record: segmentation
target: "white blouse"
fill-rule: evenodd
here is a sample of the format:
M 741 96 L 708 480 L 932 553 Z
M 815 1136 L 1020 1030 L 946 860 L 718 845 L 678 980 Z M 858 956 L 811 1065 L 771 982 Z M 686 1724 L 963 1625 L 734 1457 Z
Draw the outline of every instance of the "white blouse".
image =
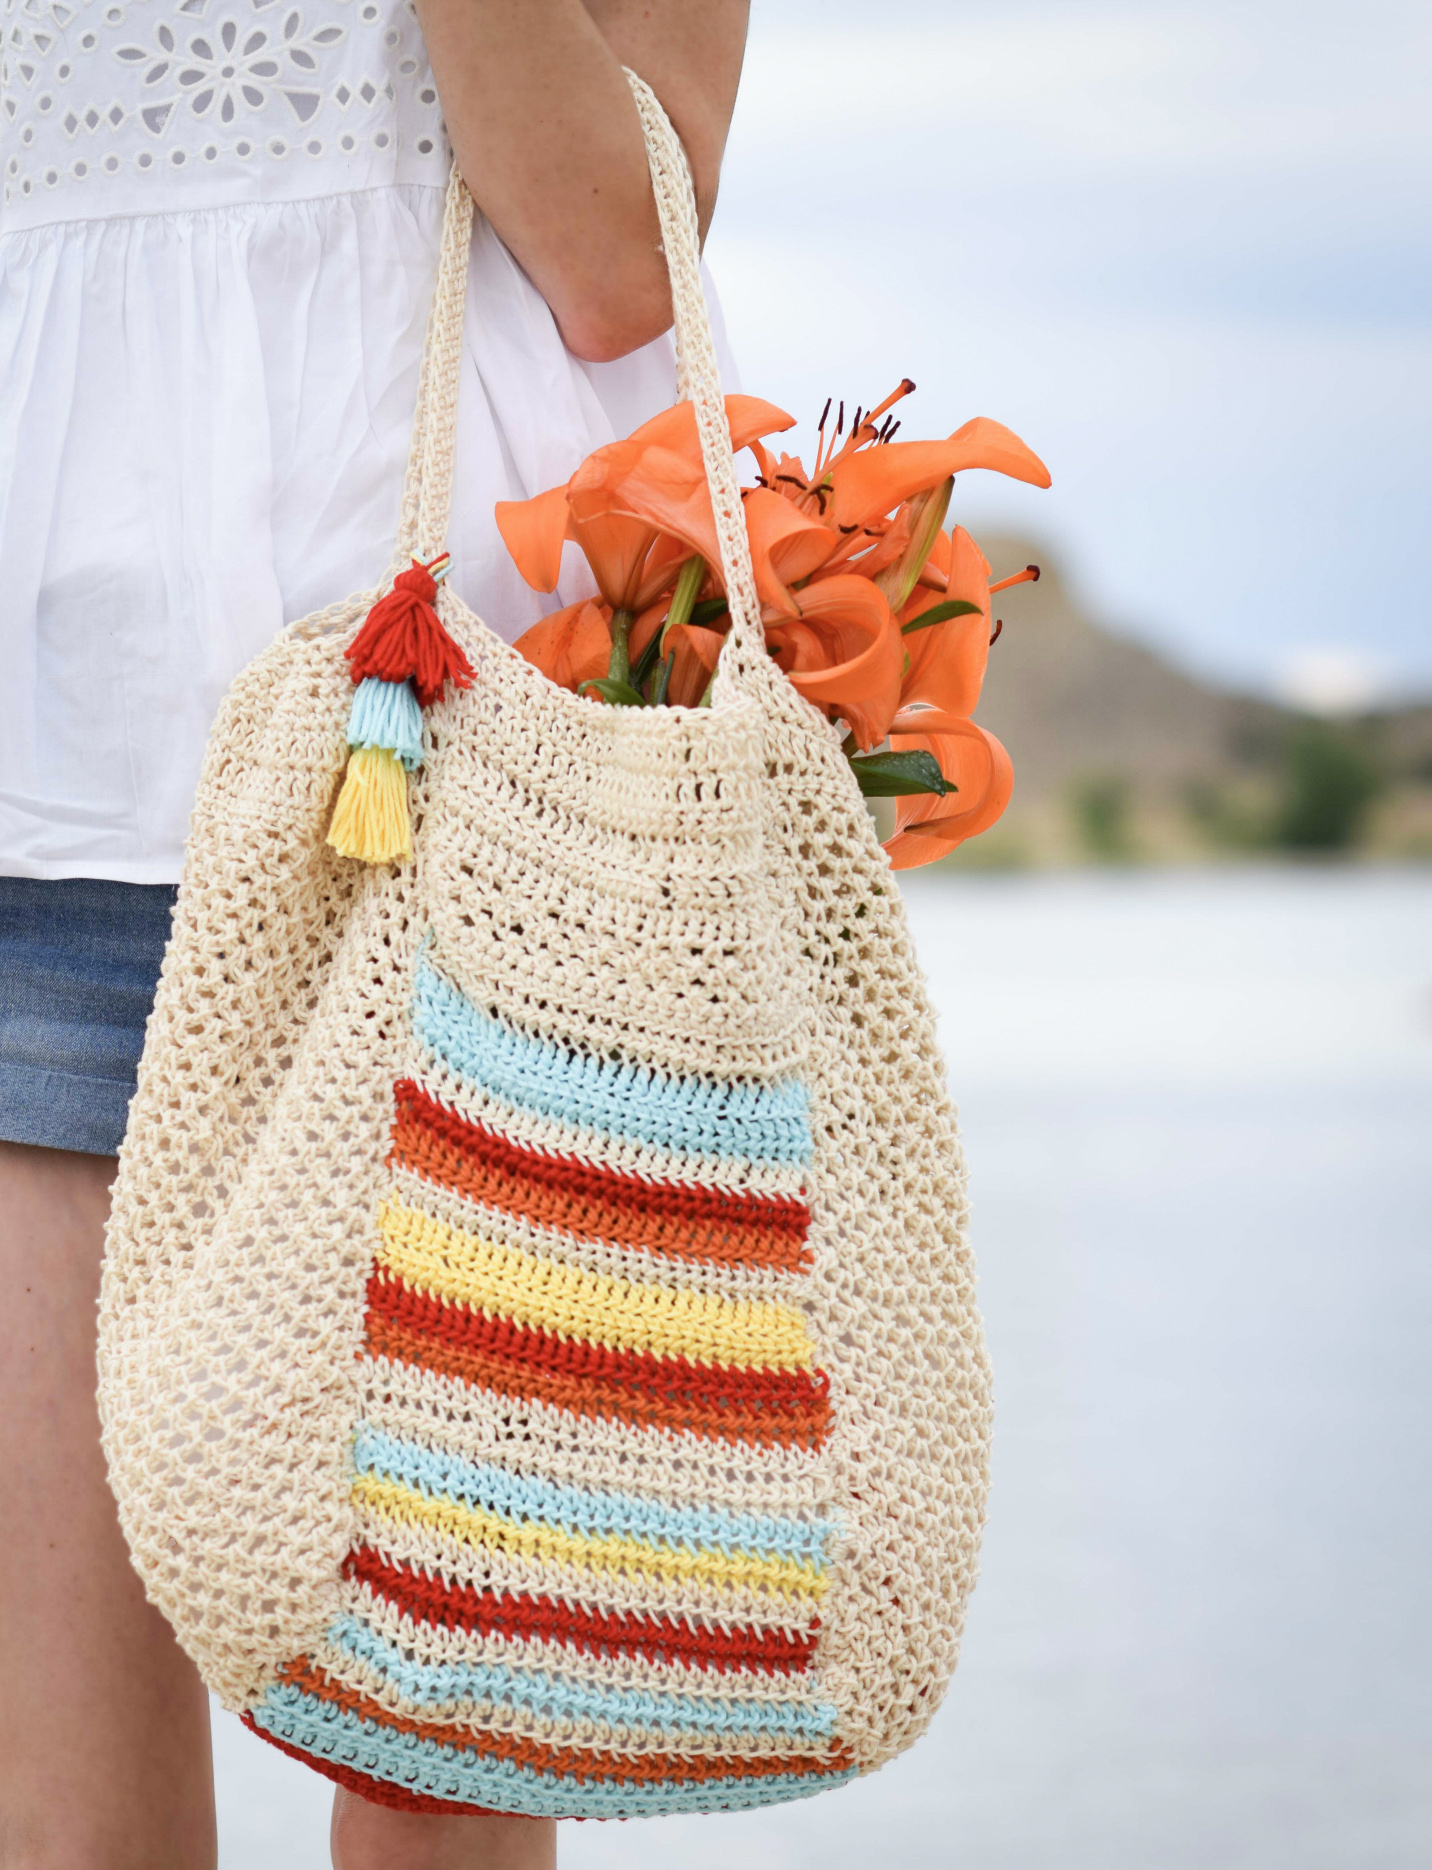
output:
M 0 81 L 0 493 L 0 874 L 173 882 L 208 725 L 231 677 L 287 622 L 379 579 L 391 552 L 451 150 L 410 0 L 10 0 Z M 610 365 L 586 365 L 566 352 L 546 305 L 490 228 L 479 219 L 472 250 L 451 546 L 457 589 L 510 641 L 550 608 L 591 592 L 584 566 L 573 565 L 555 597 L 538 597 L 516 575 L 492 523 L 494 501 L 531 495 L 566 478 L 589 450 L 625 434 L 675 395 L 669 339 Z

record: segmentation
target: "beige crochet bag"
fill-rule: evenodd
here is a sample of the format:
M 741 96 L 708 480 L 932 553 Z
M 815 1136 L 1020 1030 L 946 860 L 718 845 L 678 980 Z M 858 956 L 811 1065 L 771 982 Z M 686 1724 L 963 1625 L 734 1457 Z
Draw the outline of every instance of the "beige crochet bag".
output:
M 101 1399 L 111 1478 L 139 1573 L 211 1687 L 265 1737 L 368 1797 L 416 1810 L 603 1816 L 734 1808 L 805 1795 L 879 1766 L 924 1730 L 952 1673 L 984 1512 L 989 1396 L 954 1119 L 899 896 L 835 734 L 766 657 L 698 268 L 695 214 L 683 154 L 653 95 L 635 79 L 671 270 L 681 387 L 696 408 L 734 620 L 709 709 L 615 709 L 558 690 L 444 589 L 438 607 L 475 677 L 430 710 L 423 768 L 413 777 L 413 861 L 367 868 L 324 842 L 344 762 L 350 679 L 342 650 L 379 593 L 363 592 L 291 627 L 235 681 L 215 724 L 194 809 L 183 881 L 116 1185 L 101 1305 Z M 450 193 L 396 562 L 437 554 L 446 528 L 471 200 L 456 180 Z

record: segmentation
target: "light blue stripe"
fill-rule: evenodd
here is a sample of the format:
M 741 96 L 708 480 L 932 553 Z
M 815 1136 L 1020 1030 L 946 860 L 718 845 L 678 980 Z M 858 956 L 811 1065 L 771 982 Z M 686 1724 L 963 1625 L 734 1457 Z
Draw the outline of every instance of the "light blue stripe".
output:
M 853 1768 L 812 1775 L 782 1774 L 760 1779 L 728 1778 L 676 1785 L 622 1782 L 615 1760 L 612 1779 L 585 1781 L 456 1748 L 384 1727 L 282 1683 L 271 1688 L 252 1716 L 258 1726 L 297 1749 L 417 1793 L 527 1816 L 631 1817 L 756 1807 L 809 1796 L 845 1783 L 855 1776 Z
M 556 1485 L 395 1438 L 363 1422 L 355 1432 L 353 1458 L 357 1472 L 389 1478 L 431 1497 L 452 1499 L 474 1509 L 520 1520 L 533 1520 L 587 1536 L 615 1535 L 691 1552 L 704 1549 L 808 1561 L 824 1569 L 835 1523 L 831 1519 L 803 1520 L 727 1512 L 707 1507 L 674 1507 L 654 1499 Z
M 718 1735 L 785 1734 L 804 1741 L 827 1739 L 833 1734 L 839 1711 L 831 1704 L 790 1701 L 724 1700 L 705 1696 L 604 1688 L 554 1673 L 483 1664 L 420 1664 L 409 1660 L 355 1617 L 344 1617 L 327 1632 L 333 1647 L 370 1665 L 412 1702 L 424 1707 L 466 1701 L 494 1702 L 527 1709 L 542 1718 L 600 1720 L 620 1729 L 662 1729 Z
M 351 746 L 383 748 L 394 752 L 409 772 L 422 764 L 424 724 L 422 712 L 411 682 L 389 682 L 376 677 L 366 677 L 358 684 L 350 709 L 346 738 Z
M 458 1075 L 522 1109 L 656 1146 L 714 1156 L 773 1162 L 809 1162 L 812 1152 L 806 1088 L 795 1079 L 766 1087 L 668 1075 L 647 1068 L 573 1051 L 506 1026 L 477 1008 L 424 958 L 416 970 L 411 1016 L 418 1039 Z

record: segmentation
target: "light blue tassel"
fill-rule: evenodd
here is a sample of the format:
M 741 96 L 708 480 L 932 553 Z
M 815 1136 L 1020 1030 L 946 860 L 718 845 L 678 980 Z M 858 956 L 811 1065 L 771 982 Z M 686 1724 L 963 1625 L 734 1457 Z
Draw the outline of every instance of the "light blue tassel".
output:
M 411 682 L 389 682 L 376 677 L 366 677 L 358 684 L 351 707 L 347 731 L 347 741 L 352 747 L 383 748 L 392 751 L 410 773 L 423 763 L 423 715 Z

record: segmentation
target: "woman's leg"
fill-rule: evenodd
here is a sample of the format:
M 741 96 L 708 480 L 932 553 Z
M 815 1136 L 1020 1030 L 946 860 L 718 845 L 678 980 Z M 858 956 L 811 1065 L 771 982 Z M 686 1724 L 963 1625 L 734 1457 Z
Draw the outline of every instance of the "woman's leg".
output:
M 370 1802 L 341 1789 L 335 1795 L 331 1835 L 334 1870 L 553 1870 L 556 1863 L 556 1826 L 554 1820 L 505 1817 L 427 1816 L 402 1812 Z
M 197 1675 L 131 1568 L 104 1473 L 95 1396 L 96 1300 L 113 1159 L 0 1142 L 0 1566 L 0 1870 L 211 1870 L 216 1848 L 207 1698 Z

